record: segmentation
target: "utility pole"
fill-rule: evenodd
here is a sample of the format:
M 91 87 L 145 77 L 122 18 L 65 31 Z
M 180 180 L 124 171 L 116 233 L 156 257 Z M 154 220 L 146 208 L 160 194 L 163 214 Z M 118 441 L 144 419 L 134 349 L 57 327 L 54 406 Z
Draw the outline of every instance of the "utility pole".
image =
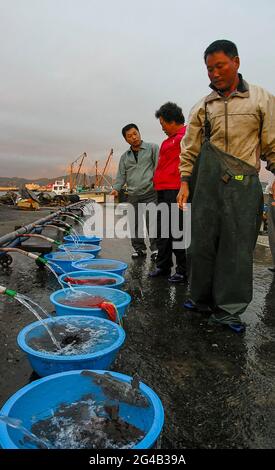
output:
M 95 178 L 95 185 L 97 188 L 98 184 L 98 161 L 96 161 L 95 164 L 96 173 Z
M 78 179 L 82 165 L 84 160 L 87 156 L 86 152 L 85 152 L 82 154 L 75 160 L 70 164 L 70 192 L 72 193 L 76 186 L 78 181 Z M 81 159 L 76 175 L 74 175 L 74 165 Z

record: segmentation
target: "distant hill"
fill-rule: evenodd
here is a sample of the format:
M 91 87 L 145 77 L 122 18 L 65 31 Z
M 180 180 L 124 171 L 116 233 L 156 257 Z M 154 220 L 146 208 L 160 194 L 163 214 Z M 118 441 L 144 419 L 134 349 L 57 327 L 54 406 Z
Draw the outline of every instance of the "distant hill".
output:
M 14 177 L 0 177 L 0 186 L 14 186 L 19 187 L 25 184 L 35 183 L 36 184 L 42 185 L 46 185 L 50 183 L 54 183 L 55 179 L 42 178 L 34 179 L 29 179 Z
M 65 181 L 69 181 L 69 175 L 63 176 L 65 175 L 54 178 L 45 178 L 29 179 L 14 177 L 0 177 L 0 186 L 4 187 L 20 187 L 26 184 L 38 184 L 41 186 L 45 186 L 49 184 L 53 184 L 57 180 L 64 179 Z M 95 175 L 86 175 L 87 184 L 90 185 L 95 183 Z M 107 184 L 106 179 L 110 185 L 112 180 L 109 175 L 105 175 L 105 179 L 103 184 Z M 80 185 L 83 183 L 83 175 L 84 174 L 80 175 L 78 180 Z

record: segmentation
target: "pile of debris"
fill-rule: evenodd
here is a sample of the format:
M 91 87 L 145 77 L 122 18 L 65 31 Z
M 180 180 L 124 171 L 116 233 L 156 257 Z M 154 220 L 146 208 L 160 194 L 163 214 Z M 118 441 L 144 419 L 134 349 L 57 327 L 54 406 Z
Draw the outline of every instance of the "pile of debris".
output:
M 0 203 L 8 205 L 15 205 L 18 198 L 18 194 L 12 191 L 8 191 L 7 193 L 1 196 L 0 197 Z
M 68 194 L 56 195 L 55 193 L 43 192 L 36 194 L 24 187 L 20 191 L 20 195 L 12 191 L 8 191 L 5 195 L 0 196 L 0 204 L 11 205 L 15 206 L 19 209 L 24 210 L 38 210 L 42 206 L 66 206 L 70 204 L 78 202 L 80 199 L 77 194 Z

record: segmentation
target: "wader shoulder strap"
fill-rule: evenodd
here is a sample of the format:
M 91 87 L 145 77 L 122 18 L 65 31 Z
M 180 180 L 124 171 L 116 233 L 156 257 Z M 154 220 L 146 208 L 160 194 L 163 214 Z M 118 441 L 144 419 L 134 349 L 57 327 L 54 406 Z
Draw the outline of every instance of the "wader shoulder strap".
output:
M 209 119 L 208 121 L 207 110 L 207 104 L 205 101 L 205 113 L 204 130 L 204 136 L 206 141 L 210 141 L 211 133 L 211 125 Z

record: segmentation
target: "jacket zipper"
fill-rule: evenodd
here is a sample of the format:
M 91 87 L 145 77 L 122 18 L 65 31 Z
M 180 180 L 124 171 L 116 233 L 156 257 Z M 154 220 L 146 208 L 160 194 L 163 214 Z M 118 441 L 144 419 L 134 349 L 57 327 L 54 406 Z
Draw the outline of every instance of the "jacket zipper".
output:
M 228 101 L 226 100 L 224 101 L 225 107 L 225 152 L 228 152 Z

